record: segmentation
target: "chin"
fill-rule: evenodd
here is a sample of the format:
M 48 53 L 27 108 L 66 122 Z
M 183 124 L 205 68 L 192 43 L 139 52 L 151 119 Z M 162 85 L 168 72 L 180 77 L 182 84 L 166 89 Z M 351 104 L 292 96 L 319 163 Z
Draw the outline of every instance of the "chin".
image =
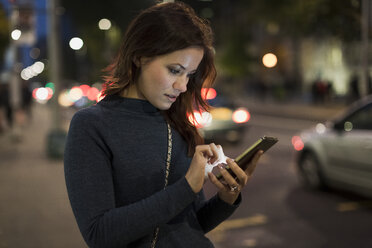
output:
M 159 101 L 160 100 L 156 101 L 151 102 L 150 100 L 150 103 L 158 109 L 161 110 L 166 110 L 170 109 L 172 105 L 175 102 L 171 102 L 166 100 L 161 100 Z
M 152 104 L 153 106 L 160 110 L 168 110 L 171 106 L 171 104 L 161 103 L 157 103 Z
M 163 110 L 169 110 L 171 106 L 172 105 L 168 106 L 164 106 L 158 107 L 158 109 Z

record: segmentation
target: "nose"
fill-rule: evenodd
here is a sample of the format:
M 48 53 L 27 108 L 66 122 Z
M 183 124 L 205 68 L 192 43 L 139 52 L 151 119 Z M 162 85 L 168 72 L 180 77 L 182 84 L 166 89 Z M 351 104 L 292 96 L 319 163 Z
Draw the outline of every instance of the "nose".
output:
M 180 78 L 179 76 L 175 82 L 174 81 L 173 88 L 175 89 L 182 93 L 186 91 L 187 89 L 187 85 L 189 78 L 186 76 L 180 76 Z

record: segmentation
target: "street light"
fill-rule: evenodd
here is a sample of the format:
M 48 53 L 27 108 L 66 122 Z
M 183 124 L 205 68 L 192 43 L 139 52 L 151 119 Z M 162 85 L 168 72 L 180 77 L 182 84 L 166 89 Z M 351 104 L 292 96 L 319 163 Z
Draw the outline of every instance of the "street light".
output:
M 275 54 L 271 53 L 268 53 L 264 55 L 262 59 L 262 63 L 263 63 L 265 67 L 271 68 L 276 66 L 277 62 L 277 58 Z
M 82 39 L 77 37 L 75 37 L 71 39 L 69 43 L 71 49 L 75 50 L 79 50 L 83 47 L 84 43 Z
M 21 36 L 22 32 L 18 29 L 16 29 L 11 32 L 11 36 L 13 40 L 18 40 Z
M 107 61 L 107 62 L 110 61 L 112 56 L 111 51 L 111 41 L 110 32 L 112 35 L 112 31 L 115 31 L 115 28 L 111 29 L 112 28 L 112 24 L 110 20 L 105 18 L 103 18 L 98 22 L 98 26 L 100 30 L 104 31 L 104 43 L 103 56 Z
M 104 18 L 100 20 L 98 24 L 99 29 L 102 30 L 109 30 L 111 27 L 111 21 L 105 18 Z

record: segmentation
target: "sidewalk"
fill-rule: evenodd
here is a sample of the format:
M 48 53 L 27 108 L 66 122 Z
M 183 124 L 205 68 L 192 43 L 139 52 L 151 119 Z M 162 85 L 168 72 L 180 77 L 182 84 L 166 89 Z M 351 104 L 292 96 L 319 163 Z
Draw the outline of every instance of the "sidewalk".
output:
M 73 216 L 69 203 L 65 186 L 62 160 L 49 160 L 46 155 L 46 137 L 51 125 L 51 114 L 48 106 L 35 103 L 33 109 L 33 119 L 29 126 L 23 128 L 20 142 L 15 142 L 9 134 L 0 134 L 0 248 L 31 248 L 86 247 L 81 237 Z M 243 103 L 248 107 L 252 114 L 268 114 L 291 118 L 297 117 L 315 120 L 325 120 L 342 110 L 345 106 L 314 106 L 303 104 L 280 104 L 271 102 L 261 103 L 253 101 L 247 101 Z M 66 129 L 69 122 L 68 116 L 63 124 Z
M 86 247 L 80 235 L 69 204 L 65 186 L 62 160 L 49 160 L 46 156 L 46 136 L 49 130 L 51 121 L 49 108 L 44 105 L 35 104 L 33 110 L 33 119 L 29 126 L 23 128 L 21 134 L 21 140 L 17 143 L 10 134 L 1 134 L 0 140 L 0 247 L 24 248 L 76 247 Z

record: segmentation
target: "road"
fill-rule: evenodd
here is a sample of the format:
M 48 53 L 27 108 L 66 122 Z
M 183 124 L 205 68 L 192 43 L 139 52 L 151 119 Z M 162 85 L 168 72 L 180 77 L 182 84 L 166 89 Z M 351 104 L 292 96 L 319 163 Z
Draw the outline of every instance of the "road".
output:
M 372 220 L 372 201 L 348 193 L 336 191 L 328 192 L 322 192 L 308 191 L 302 188 L 296 174 L 294 163 L 294 151 L 291 146 L 291 137 L 303 129 L 309 127 L 317 123 L 311 121 L 261 115 L 254 115 L 250 123 L 250 128 L 243 143 L 237 146 L 224 145 L 224 151 L 229 156 L 234 157 L 260 137 L 264 135 L 276 136 L 281 140 L 262 157 L 251 180 L 242 193 L 243 197 L 242 204 L 230 219 L 208 235 L 219 248 L 263 247 L 278 248 L 298 247 L 302 248 L 327 247 L 372 247 L 372 236 L 370 231 Z M 206 184 L 206 194 L 211 196 L 214 192 L 211 185 Z

